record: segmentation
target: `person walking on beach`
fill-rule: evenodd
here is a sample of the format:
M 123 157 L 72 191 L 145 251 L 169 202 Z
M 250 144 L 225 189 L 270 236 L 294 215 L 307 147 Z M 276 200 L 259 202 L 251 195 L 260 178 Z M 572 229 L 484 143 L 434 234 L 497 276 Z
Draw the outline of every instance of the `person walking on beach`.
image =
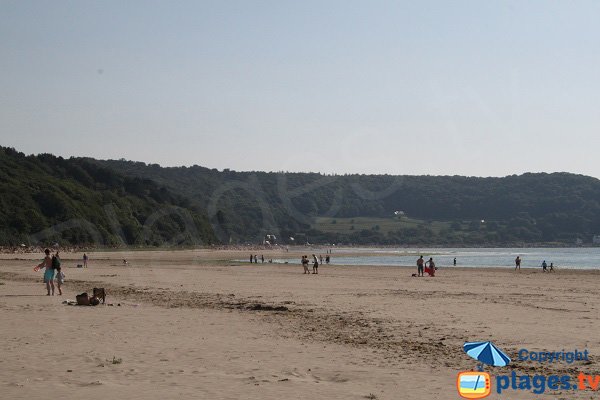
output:
M 457 265 L 457 261 L 456 256 L 453 261 L 453 265 L 456 266 Z
M 313 254 L 313 262 L 314 260 L 313 267 L 313 274 L 318 274 L 318 270 L 319 262 L 315 254 Z
M 45 268 L 44 275 L 44 282 L 46 286 L 47 292 L 47 296 L 54 295 L 54 270 L 52 267 L 52 258 L 50 255 L 50 250 L 45 248 L 45 257 L 42 262 L 33 270 L 38 271 L 42 268 Z
M 552 261 L 549 267 L 549 271 L 547 272 L 555 272 L 554 267 Z
M 547 269 L 547 264 L 545 260 L 542 263 L 542 271 L 544 272 L 548 272 Z
M 265 262 L 264 255 L 261 255 L 261 263 L 264 263 Z
M 83 258 L 83 264 L 84 268 L 87 268 L 88 266 L 88 257 L 86 253 L 84 253 Z
M 517 270 L 517 268 L 520 272 L 521 262 L 520 256 L 517 256 L 515 260 L 515 270 Z
M 254 256 L 254 263 L 257 264 L 258 263 L 258 259 L 256 253 Z
M 417 276 L 424 276 L 424 260 L 422 254 L 419 259 L 417 261 L 418 272 Z

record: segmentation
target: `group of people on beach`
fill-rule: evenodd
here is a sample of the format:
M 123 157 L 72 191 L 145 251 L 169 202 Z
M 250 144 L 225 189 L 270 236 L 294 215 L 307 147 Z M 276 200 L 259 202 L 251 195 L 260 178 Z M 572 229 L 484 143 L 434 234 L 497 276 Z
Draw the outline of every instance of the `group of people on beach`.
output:
M 329 264 L 331 260 L 329 249 L 326 256 L 319 255 L 318 257 L 314 254 L 312 254 L 313 264 L 312 270 L 312 274 L 318 274 L 318 269 L 319 265 L 323 265 L 324 263 Z M 303 255 L 301 259 L 301 263 L 304 270 L 304 274 L 311 274 L 309 266 L 310 261 L 309 256 Z M 262 264 L 266 262 L 263 254 L 259 258 L 257 254 L 250 254 L 249 262 L 251 263 L 258 264 L 258 260 L 260 259 Z M 273 259 L 269 259 L 267 263 L 273 263 Z
M 34 271 L 38 271 L 44 268 L 44 274 L 43 278 L 47 291 L 47 296 L 54 295 L 55 291 L 55 286 L 54 282 L 56 279 L 56 287 L 58 290 L 58 295 L 62 295 L 62 285 L 64 284 L 65 276 L 61 269 L 61 262 L 58 249 L 52 256 L 50 249 L 44 249 L 45 256 L 42 262 L 34 268 Z
M 308 266 L 309 262 L 309 259 L 307 255 L 303 255 L 301 261 L 304 270 L 304 274 L 310 274 L 310 271 Z M 318 274 L 319 260 L 314 253 L 313 255 L 312 253 L 313 263 L 312 274 Z M 323 262 L 323 258 L 321 255 L 320 258 L 321 263 Z M 329 259 L 327 262 L 329 263 Z
M 254 255 L 251 254 L 250 257 L 250 263 L 253 263 L 253 261 L 256 265 L 258 262 L 258 257 L 256 254 Z M 260 260 L 261 258 L 261 263 L 265 263 L 265 260 L 264 255 L 261 255 Z M 273 263 L 273 260 L 269 258 L 268 263 Z
M 552 261 L 548 267 L 546 260 L 544 260 L 541 265 L 542 269 L 542 272 L 555 272 L 554 265 Z M 518 255 L 515 260 L 515 271 L 519 269 L 520 272 L 522 259 Z
M 424 276 L 424 273 L 428 273 L 429 277 L 434 277 L 437 267 L 436 267 L 432 257 L 430 257 L 428 261 L 426 261 L 424 259 L 422 254 L 418 260 L 417 258 L 417 275 L 415 276 L 419 277 Z
M 554 272 L 554 266 L 552 262 L 551 262 L 549 266 L 547 264 L 545 260 L 542 263 L 542 272 Z

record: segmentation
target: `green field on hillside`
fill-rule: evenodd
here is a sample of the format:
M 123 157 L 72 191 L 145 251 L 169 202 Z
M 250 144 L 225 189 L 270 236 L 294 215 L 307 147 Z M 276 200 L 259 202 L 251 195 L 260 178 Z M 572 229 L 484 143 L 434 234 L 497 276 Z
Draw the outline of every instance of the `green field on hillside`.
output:
M 364 230 L 374 230 L 385 234 L 400 230 L 400 229 L 426 227 L 438 234 L 442 229 L 451 227 L 449 222 L 419 220 L 406 217 L 398 218 L 383 218 L 365 217 L 343 218 L 316 217 L 313 227 L 318 230 L 323 232 L 349 234 L 353 232 Z

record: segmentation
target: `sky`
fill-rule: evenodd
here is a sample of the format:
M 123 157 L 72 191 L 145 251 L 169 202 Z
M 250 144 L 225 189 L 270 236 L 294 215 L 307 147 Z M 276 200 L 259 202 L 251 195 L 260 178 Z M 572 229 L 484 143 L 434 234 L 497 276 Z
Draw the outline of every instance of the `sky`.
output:
M 564 171 L 600 177 L 600 50 L 600 1 L 281 1 L 182 1 L 54 1 L 0 0 L 0 144 L 23 152 L 135 160 L 167 166 L 200 165 L 217 169 L 431 175 L 501 176 L 531 172 Z

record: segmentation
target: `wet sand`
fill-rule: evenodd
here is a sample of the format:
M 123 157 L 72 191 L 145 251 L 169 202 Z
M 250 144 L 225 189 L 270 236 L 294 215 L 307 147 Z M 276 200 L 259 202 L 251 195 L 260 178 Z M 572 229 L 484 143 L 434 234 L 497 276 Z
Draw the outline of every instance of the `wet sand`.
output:
M 82 254 L 63 254 L 63 270 L 67 278 L 63 296 L 46 297 L 40 274 L 32 271 L 40 255 L 0 255 L 0 295 L 2 351 L 0 378 L 5 398 L 71 398 L 112 394 L 118 398 L 314 399 L 458 399 L 455 386 L 457 372 L 474 369 L 477 363 L 461 351 L 464 341 L 491 340 L 514 359 L 510 367 L 487 369 L 493 374 L 529 374 L 599 374 L 600 339 L 597 334 L 600 293 L 598 271 L 559 270 L 553 274 L 524 269 L 441 268 L 435 278 L 413 278 L 414 268 L 324 265 L 317 275 L 303 275 L 301 265 L 252 264 L 230 260 L 250 258 L 246 251 L 196 251 L 106 252 L 90 253 L 89 269 L 76 268 Z M 590 350 L 590 362 L 541 364 L 516 360 L 517 351 L 523 347 L 531 351 Z M 110 306 L 84 307 L 62 305 L 62 301 L 95 287 L 106 287 Z M 493 393 L 490 398 L 533 399 L 541 397 L 527 391 L 508 391 L 501 395 Z M 595 393 L 583 392 L 547 392 L 543 398 L 588 398 Z M 288 253 L 264 252 L 266 259 L 301 254 L 294 251 Z

